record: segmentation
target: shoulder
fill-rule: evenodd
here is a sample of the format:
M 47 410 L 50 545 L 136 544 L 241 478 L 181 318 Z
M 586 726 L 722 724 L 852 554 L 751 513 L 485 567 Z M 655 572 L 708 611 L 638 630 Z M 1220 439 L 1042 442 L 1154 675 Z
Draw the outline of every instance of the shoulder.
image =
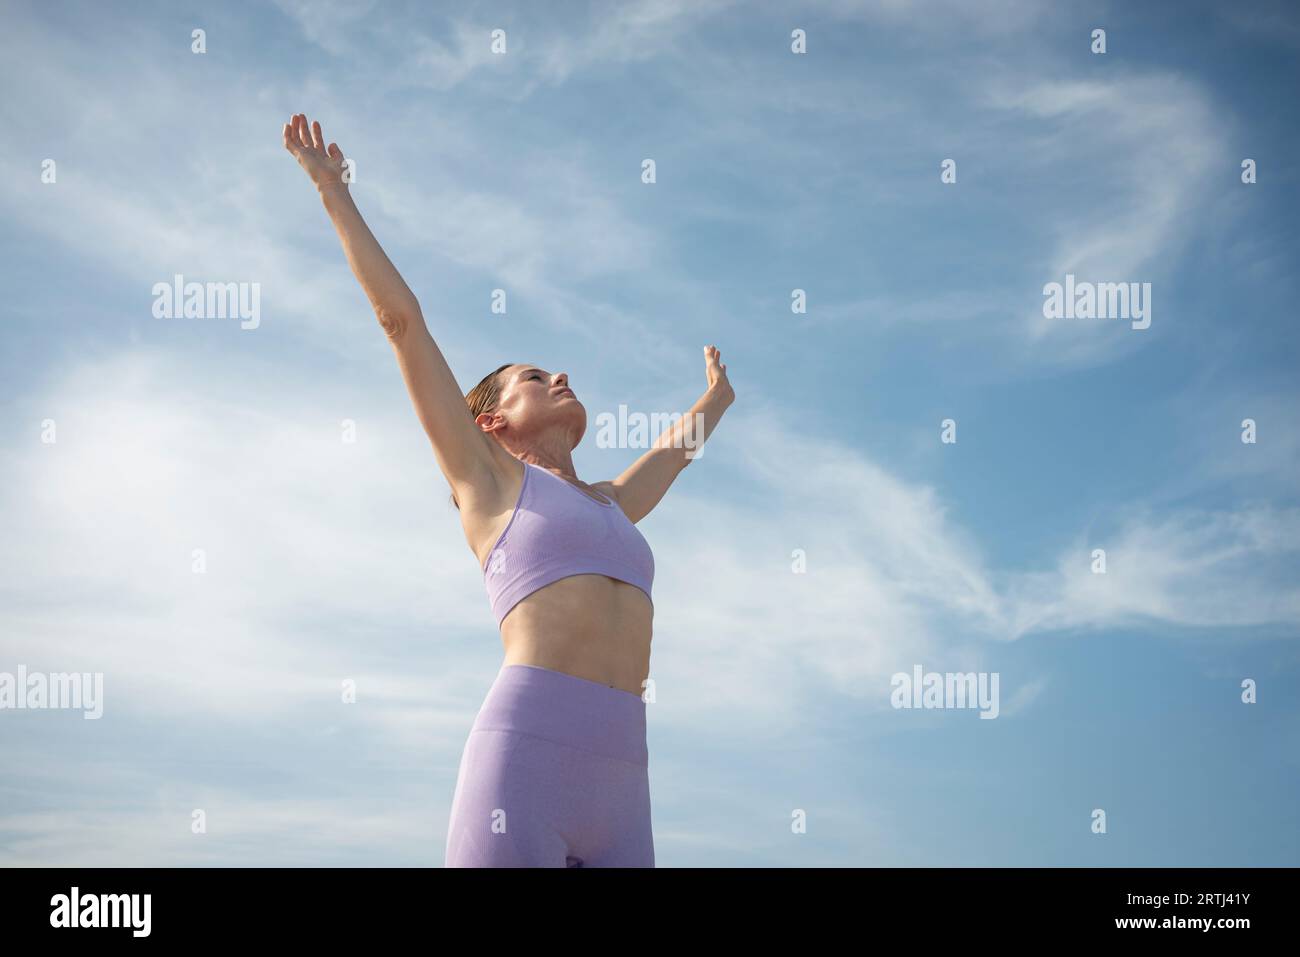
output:
M 589 487 L 595 490 L 609 499 L 614 502 L 620 504 L 618 491 L 612 480 L 606 480 L 593 483 L 589 483 Z
M 590 487 L 608 499 L 626 515 L 626 511 L 623 506 L 623 503 L 620 497 L 619 490 L 612 480 L 607 480 L 594 483 L 592 483 Z

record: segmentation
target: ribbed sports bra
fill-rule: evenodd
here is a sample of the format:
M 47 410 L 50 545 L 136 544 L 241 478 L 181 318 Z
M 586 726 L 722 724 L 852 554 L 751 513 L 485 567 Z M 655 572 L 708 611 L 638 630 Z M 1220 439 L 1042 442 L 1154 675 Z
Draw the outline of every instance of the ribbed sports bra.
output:
M 520 494 L 508 524 L 489 553 L 483 572 L 488 595 L 498 626 L 517 603 L 534 592 L 559 579 L 578 574 L 600 574 L 635 585 L 651 598 L 655 562 L 649 544 L 615 501 L 598 502 L 570 482 L 541 467 L 526 462 Z

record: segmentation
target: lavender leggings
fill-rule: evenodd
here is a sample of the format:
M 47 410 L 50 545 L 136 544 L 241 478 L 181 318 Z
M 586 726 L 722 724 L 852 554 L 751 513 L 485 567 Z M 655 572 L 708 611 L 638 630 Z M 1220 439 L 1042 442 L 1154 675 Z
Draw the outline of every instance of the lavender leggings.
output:
M 516 664 L 502 666 L 475 720 L 459 766 L 446 842 L 446 867 L 654 867 L 649 786 L 645 703 L 639 695 L 550 669 Z

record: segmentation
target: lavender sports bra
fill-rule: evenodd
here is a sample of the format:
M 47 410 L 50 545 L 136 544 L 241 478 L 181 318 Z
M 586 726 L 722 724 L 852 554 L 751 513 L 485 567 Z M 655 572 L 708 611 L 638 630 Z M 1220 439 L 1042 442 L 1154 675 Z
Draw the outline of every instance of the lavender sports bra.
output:
M 525 467 L 520 494 L 510 521 L 489 553 L 483 572 L 488 595 L 498 626 L 518 602 L 548 584 L 565 577 L 581 574 L 600 574 L 638 586 L 650 599 L 654 572 L 654 558 L 645 538 L 614 501 L 598 502 L 571 483 L 538 466 L 523 461 Z

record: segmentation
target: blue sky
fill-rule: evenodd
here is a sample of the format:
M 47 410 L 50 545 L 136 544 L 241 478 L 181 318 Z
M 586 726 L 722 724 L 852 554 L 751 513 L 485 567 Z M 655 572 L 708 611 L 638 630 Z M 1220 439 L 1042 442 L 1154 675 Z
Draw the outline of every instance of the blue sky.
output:
M 533 4 L 6 4 L 0 43 L 0 250 L 6 293 L 0 336 L 1 670 L 104 672 L 104 718 L 63 711 L 0 711 L 0 862 L 15 864 L 440 865 L 457 761 L 502 654 L 480 577 L 391 355 L 311 185 L 279 141 L 285 118 L 304 111 L 355 161 L 357 205 L 409 284 L 464 390 L 507 360 L 567 371 L 590 416 L 575 462 L 587 482 L 615 476 L 640 452 L 595 447 L 600 412 L 684 412 L 705 386 L 702 345 L 717 343 L 739 396 L 706 450 L 641 526 L 657 557 L 649 753 L 659 866 L 1290 865 L 1300 864 L 1300 653 L 1297 340 L 1297 16 L 1285 5 L 900 2 Z M 999 673 L 1001 715 L 892 709 L 889 678 L 918 664 L 931 671 Z M 1069 272 L 1092 282 L 1151 282 L 1152 323 L 1044 319 L 1042 287 Z M 261 325 L 153 317 L 151 288 L 174 276 L 261 286 Z M 1258 704 L 1240 702 L 1242 679 L 1258 682 Z M 488 310 L 495 288 L 508 291 L 507 315 Z M 491 30 L 506 30 L 507 54 L 489 52 Z M 791 290 L 807 290 L 808 313 L 791 313 Z M 1257 161 L 1258 183 L 1241 183 L 1242 159 Z M 338 701 L 346 678 L 358 682 L 357 704 Z M 208 833 L 190 833 L 193 809 L 207 812 Z M 1090 832 L 1093 809 L 1107 811 L 1107 834 Z M 807 54 L 790 52 L 794 28 L 807 31 Z M 1107 550 L 1107 574 L 1091 573 L 1094 548 Z M 1107 30 L 1107 53 L 1089 52 L 1096 27 Z M 191 573 L 192 549 L 206 551 L 207 574 Z M 1242 419 L 1257 421 L 1258 442 L 1241 442 Z M 191 53 L 193 29 L 206 30 L 207 53 Z

